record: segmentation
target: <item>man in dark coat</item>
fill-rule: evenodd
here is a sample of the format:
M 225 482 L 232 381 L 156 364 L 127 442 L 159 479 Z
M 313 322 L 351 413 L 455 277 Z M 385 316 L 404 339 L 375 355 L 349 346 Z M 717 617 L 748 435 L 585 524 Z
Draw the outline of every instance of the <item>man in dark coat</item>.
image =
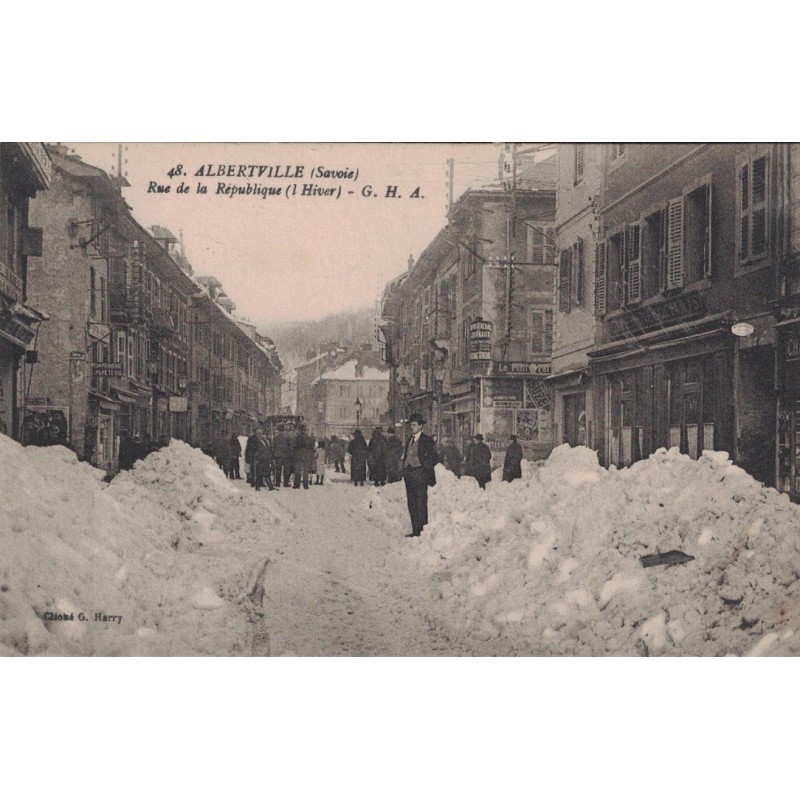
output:
M 387 475 L 387 480 L 389 483 L 398 482 L 402 476 L 402 461 L 404 450 L 403 444 L 397 437 L 393 431 L 390 431 L 387 438 L 386 445 Z
M 431 437 L 424 433 L 422 429 L 426 422 L 420 414 L 414 413 L 409 418 L 411 434 L 405 445 L 403 460 L 403 473 L 407 496 L 407 502 L 411 519 L 412 532 L 406 536 L 418 537 L 428 521 L 427 491 L 429 486 L 434 486 L 436 481 L 434 468 L 437 462 L 435 442 Z
M 381 427 L 375 427 L 368 446 L 368 456 L 370 476 L 375 486 L 381 486 L 385 485 L 387 478 L 387 445 L 386 440 L 383 435 Z
M 442 462 L 446 468 L 452 472 L 459 478 L 461 474 L 462 456 L 454 441 L 449 438 L 444 438 L 442 445 Z
M 366 479 L 366 468 L 368 452 L 368 446 L 361 431 L 357 429 L 354 433 L 354 435 L 348 446 L 348 451 L 351 457 L 351 479 L 354 485 L 359 485 L 363 486 Z
M 229 455 L 230 459 L 229 476 L 234 479 L 241 479 L 240 472 L 240 457 L 242 454 L 242 448 L 237 434 L 232 432 L 229 442 Z
M 285 431 L 283 425 L 278 425 L 276 434 L 273 438 L 272 445 L 275 470 L 275 484 L 276 488 L 280 487 L 282 482 L 284 487 L 289 487 L 289 478 L 291 473 L 292 457 L 291 443 L 288 435 Z
M 257 491 L 261 489 L 265 482 L 270 491 L 274 489 L 272 481 L 273 457 L 272 449 L 261 428 L 257 428 L 255 433 L 249 438 L 245 450 L 245 458 L 251 466 L 252 483 Z
M 130 437 L 127 430 L 125 429 L 120 431 L 120 437 L 118 459 L 118 467 L 120 471 L 131 469 L 137 459 L 136 444 Z
M 474 437 L 476 441 L 472 451 L 472 474 L 477 480 L 480 488 L 485 489 L 486 483 L 491 482 L 491 452 L 488 446 L 484 443 L 482 434 L 478 433 Z
M 334 466 L 336 472 L 344 472 L 344 446 L 342 442 L 336 435 L 331 437 L 330 443 L 328 448 L 330 461 Z
M 299 490 L 302 479 L 304 489 L 309 489 L 308 477 L 313 465 L 314 459 L 314 439 L 306 433 L 305 426 L 301 425 L 293 441 L 294 488 Z
M 503 480 L 509 482 L 522 477 L 521 470 L 521 461 L 523 457 L 522 446 L 518 443 L 516 434 L 510 434 L 511 441 L 506 453 L 503 468 Z
M 228 438 L 223 434 L 219 434 L 215 441 L 214 448 L 215 455 L 218 466 L 222 469 L 226 477 L 229 477 L 230 461 L 230 443 Z

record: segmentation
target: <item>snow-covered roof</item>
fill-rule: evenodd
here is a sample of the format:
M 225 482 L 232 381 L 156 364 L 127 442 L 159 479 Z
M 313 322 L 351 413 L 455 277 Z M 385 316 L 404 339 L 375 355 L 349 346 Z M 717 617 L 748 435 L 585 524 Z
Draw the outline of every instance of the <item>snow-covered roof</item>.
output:
M 386 370 L 382 370 L 369 366 L 364 366 L 363 370 L 359 376 L 356 373 L 357 360 L 353 359 L 344 363 L 335 369 L 325 373 L 320 376 L 319 380 L 347 380 L 370 381 L 389 381 L 389 372 Z

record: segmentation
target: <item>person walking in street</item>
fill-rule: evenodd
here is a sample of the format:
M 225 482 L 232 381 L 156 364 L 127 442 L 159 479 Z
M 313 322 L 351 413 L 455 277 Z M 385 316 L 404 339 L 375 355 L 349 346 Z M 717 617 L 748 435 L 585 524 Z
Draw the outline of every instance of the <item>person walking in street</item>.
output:
M 289 487 L 289 478 L 291 471 L 292 454 L 289 437 L 285 431 L 283 425 L 279 424 L 276 432 L 273 438 L 272 445 L 275 470 L 275 487 L 279 489 L 282 483 L 284 487 Z
M 294 488 L 299 490 L 301 481 L 305 490 L 309 488 L 308 477 L 313 465 L 314 459 L 314 440 L 307 433 L 304 425 L 300 425 L 293 441 Z
M 359 485 L 363 486 L 366 479 L 366 471 L 368 451 L 368 446 L 361 431 L 358 428 L 354 433 L 353 437 L 348 446 L 348 451 L 351 457 L 351 463 L 350 467 L 351 475 L 351 480 L 354 485 Z
M 368 459 L 370 471 L 370 477 L 374 486 L 385 486 L 387 478 L 387 454 L 386 450 L 387 444 L 381 427 L 375 427 L 372 434 L 368 447 Z
M 240 458 L 242 454 L 242 448 L 237 434 L 232 432 L 229 442 L 229 452 L 230 458 L 229 467 L 230 477 L 233 479 L 241 479 L 240 472 Z
M 131 469 L 137 459 L 136 444 L 130 437 L 127 429 L 120 430 L 120 437 L 118 457 L 118 469 L 121 471 Z
M 522 477 L 521 468 L 521 463 L 523 456 L 522 446 L 517 442 L 517 435 L 511 434 L 510 438 L 511 440 L 505 455 L 503 470 L 503 481 L 511 482 Z
M 217 464 L 223 471 L 226 477 L 229 477 L 230 465 L 230 445 L 229 440 L 225 435 L 220 434 L 217 439 L 214 448 Z
M 250 485 L 254 485 L 254 480 L 253 457 L 255 446 L 256 433 L 254 431 L 247 439 L 244 452 L 245 469 L 247 482 Z
M 451 438 L 444 438 L 442 444 L 442 462 L 447 469 L 454 473 L 456 477 L 460 477 L 462 464 L 462 456 L 455 443 Z
M 393 431 L 390 431 L 387 437 L 386 450 L 387 472 L 387 481 L 390 483 L 398 482 L 402 476 L 402 461 L 404 448 L 402 443 L 397 437 Z
M 434 468 L 437 462 L 435 444 L 432 438 L 422 431 L 426 421 L 420 414 L 414 413 L 409 418 L 411 434 L 405 445 L 403 460 L 403 473 L 407 497 L 407 502 L 413 531 L 405 536 L 419 537 L 428 520 L 428 509 L 427 494 L 429 486 L 434 486 L 436 481 Z
M 345 468 L 344 460 L 345 456 L 345 446 L 343 441 L 337 437 L 333 436 L 331 442 L 331 458 L 336 472 L 345 473 Z
M 484 443 L 482 434 L 479 433 L 474 436 L 476 443 L 472 451 L 473 471 L 472 475 L 476 478 L 481 489 L 485 489 L 486 483 L 491 482 L 491 451 L 488 446 Z
M 257 492 L 266 484 L 270 491 L 274 489 L 272 480 L 273 462 L 273 452 L 270 444 L 263 432 L 263 429 L 258 428 L 256 432 L 253 457 L 254 485 Z
M 272 465 L 272 450 L 263 433 L 263 429 L 259 427 L 247 440 L 244 457 L 249 469 L 249 481 L 256 491 L 260 490 L 264 484 L 265 479 L 264 470 Z M 266 475 L 267 485 L 272 489 L 271 475 Z
M 324 440 L 321 440 L 317 445 L 315 452 L 316 468 L 316 476 L 315 485 L 324 485 L 324 480 L 327 456 L 326 447 Z
M 469 438 L 465 450 L 463 467 L 462 472 L 462 476 L 474 476 L 475 468 L 474 451 L 476 443 L 474 436 Z

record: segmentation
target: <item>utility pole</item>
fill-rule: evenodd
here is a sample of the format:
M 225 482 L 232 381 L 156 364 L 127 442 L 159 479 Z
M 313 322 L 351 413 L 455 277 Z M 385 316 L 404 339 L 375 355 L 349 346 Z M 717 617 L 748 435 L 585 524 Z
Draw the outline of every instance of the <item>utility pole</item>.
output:
M 505 300 L 506 312 L 506 329 L 504 338 L 503 361 L 507 360 L 508 350 L 510 345 L 512 329 L 512 310 L 514 271 L 514 256 L 516 201 L 517 168 L 516 157 L 516 143 L 512 143 L 510 147 L 511 157 L 511 176 L 510 187 L 511 193 L 510 210 L 507 222 L 507 241 L 505 266 L 506 272 L 506 296 Z

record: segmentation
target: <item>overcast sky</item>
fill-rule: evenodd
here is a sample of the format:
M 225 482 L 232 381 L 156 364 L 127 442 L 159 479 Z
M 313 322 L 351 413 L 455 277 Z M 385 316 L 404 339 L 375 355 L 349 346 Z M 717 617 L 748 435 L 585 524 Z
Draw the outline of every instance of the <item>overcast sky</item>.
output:
M 468 188 L 496 180 L 501 145 L 397 144 L 139 144 L 125 144 L 123 169 L 131 186 L 123 191 L 136 219 L 146 227 L 161 223 L 177 237 L 183 232 L 186 253 L 197 275 L 211 274 L 220 280 L 242 314 L 268 331 L 271 324 L 293 320 L 313 320 L 335 312 L 373 306 L 385 282 L 405 271 L 410 253 L 417 257 L 445 223 L 448 193 L 447 158 L 455 158 L 455 199 Z M 109 172 L 116 171 L 117 144 L 65 143 L 85 160 Z M 234 187 L 279 187 L 282 194 L 263 197 L 257 194 L 230 196 L 218 193 L 219 183 Z M 315 178 L 310 174 L 314 168 L 359 172 L 356 179 Z M 341 197 L 299 196 L 305 184 L 342 190 Z M 249 169 L 250 165 L 281 167 L 281 177 L 270 178 Z M 210 164 L 214 173 L 222 166 L 234 165 L 233 176 L 196 175 Z M 386 198 L 387 186 L 397 186 L 398 199 Z M 151 184 L 170 188 L 169 192 L 149 191 Z M 297 195 L 286 196 L 286 188 L 297 186 Z M 199 182 L 208 188 L 207 194 L 196 193 Z M 363 191 L 370 185 L 375 196 L 365 197 Z M 191 191 L 176 193 L 182 181 Z M 167 175 L 180 164 L 182 175 Z M 297 167 L 303 167 L 303 177 L 297 177 Z M 418 187 L 419 198 L 410 197 Z

